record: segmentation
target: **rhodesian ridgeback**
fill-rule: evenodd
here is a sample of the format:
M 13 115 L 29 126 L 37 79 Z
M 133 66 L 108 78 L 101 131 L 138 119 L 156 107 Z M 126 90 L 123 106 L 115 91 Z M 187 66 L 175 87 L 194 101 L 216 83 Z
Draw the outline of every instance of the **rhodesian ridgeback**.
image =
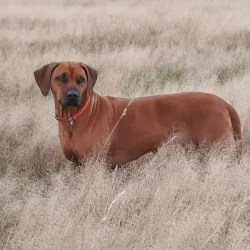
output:
M 35 79 L 43 95 L 47 96 L 51 89 L 54 97 L 56 118 L 58 122 L 61 147 L 67 159 L 76 163 L 80 160 L 85 160 L 93 156 L 98 156 L 104 158 L 113 165 L 120 165 L 132 161 L 149 152 L 154 151 L 164 143 L 174 131 L 178 131 L 176 138 L 179 142 L 186 143 L 191 142 L 198 146 L 203 142 L 208 145 L 222 138 L 225 139 L 234 138 L 237 143 L 240 155 L 242 150 L 241 135 L 241 126 L 239 117 L 234 108 L 222 99 L 212 94 L 199 92 L 189 92 L 151 96 L 131 99 L 106 96 L 102 96 L 93 91 L 98 74 L 95 69 L 83 63 L 67 62 L 52 62 L 34 71 Z

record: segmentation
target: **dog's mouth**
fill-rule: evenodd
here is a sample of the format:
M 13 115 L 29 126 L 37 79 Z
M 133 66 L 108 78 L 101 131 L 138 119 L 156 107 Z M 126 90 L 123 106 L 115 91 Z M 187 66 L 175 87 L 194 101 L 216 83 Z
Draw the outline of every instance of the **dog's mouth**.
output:
M 59 104 L 64 107 L 80 107 L 81 105 L 81 101 L 79 97 L 78 99 L 70 100 L 59 100 Z

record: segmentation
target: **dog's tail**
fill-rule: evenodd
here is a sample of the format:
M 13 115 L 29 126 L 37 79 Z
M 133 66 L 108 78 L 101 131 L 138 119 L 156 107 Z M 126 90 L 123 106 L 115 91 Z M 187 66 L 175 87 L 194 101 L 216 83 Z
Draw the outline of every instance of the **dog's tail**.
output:
M 234 139 L 236 143 L 237 153 L 238 160 L 240 160 L 242 157 L 242 149 L 243 151 L 242 139 L 241 124 L 240 119 L 236 111 L 231 105 L 227 104 L 227 109 L 228 109 L 231 120 L 234 135 Z

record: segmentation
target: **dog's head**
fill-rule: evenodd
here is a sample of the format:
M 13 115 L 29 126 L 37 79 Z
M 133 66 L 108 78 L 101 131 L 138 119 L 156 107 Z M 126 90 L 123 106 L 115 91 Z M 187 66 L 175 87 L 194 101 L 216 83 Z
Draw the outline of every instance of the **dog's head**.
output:
M 65 106 L 81 106 L 81 103 L 86 99 L 88 95 L 92 96 L 95 83 L 97 79 L 98 74 L 96 70 L 89 66 L 81 62 L 77 63 L 71 62 L 53 62 L 43 66 L 35 71 L 34 72 L 35 79 L 43 95 L 47 96 L 50 90 L 51 89 L 55 99 L 60 105 Z

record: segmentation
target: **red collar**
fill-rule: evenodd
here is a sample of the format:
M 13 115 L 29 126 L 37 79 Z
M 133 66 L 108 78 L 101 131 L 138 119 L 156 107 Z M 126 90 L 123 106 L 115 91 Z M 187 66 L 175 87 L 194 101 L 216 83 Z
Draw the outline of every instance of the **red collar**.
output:
M 89 95 L 85 104 L 84 103 L 83 107 L 79 110 L 80 111 L 71 117 L 69 118 L 58 117 L 56 114 L 55 119 L 57 119 L 59 121 L 67 121 L 72 125 L 74 125 L 74 121 L 85 111 L 88 105 L 90 100 L 90 96 Z

